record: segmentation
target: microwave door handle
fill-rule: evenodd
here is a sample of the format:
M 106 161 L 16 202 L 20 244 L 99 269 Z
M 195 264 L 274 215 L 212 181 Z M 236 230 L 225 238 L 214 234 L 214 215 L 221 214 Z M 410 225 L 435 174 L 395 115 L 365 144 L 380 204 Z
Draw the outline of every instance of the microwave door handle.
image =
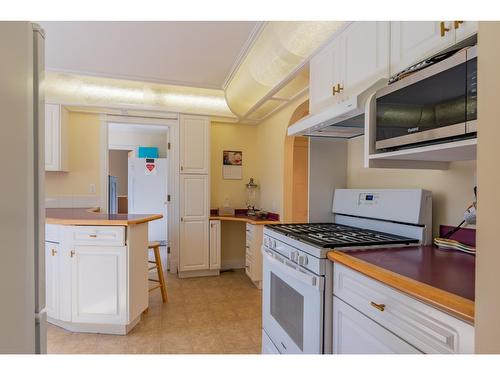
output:
M 309 287 L 312 287 L 319 291 L 323 290 L 323 280 L 317 276 L 309 275 L 300 271 L 299 271 L 286 263 L 283 263 L 275 259 L 275 257 L 263 248 L 262 251 L 263 255 L 268 262 L 274 267 L 293 278 L 300 281 L 305 284 Z

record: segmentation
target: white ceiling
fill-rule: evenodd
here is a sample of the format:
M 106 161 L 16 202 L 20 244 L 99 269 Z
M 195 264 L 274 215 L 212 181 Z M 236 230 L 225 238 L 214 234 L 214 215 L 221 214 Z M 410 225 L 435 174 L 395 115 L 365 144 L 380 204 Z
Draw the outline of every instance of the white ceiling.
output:
M 62 22 L 40 22 L 46 33 L 46 69 L 54 71 L 93 75 L 115 78 L 213 88 L 222 88 L 225 81 L 248 48 L 259 25 L 258 22 L 209 21 L 205 22 L 192 21 L 186 22 L 175 21 L 161 22 Z

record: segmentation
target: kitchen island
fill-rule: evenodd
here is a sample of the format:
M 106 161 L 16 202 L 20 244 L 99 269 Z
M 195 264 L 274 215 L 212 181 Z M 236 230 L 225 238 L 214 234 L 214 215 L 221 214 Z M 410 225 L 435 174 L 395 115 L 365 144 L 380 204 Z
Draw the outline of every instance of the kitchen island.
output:
M 137 215 L 100 213 L 92 209 L 46 209 L 45 261 L 46 265 L 46 309 L 48 322 L 74 332 L 126 334 L 140 321 L 141 314 L 148 306 L 148 222 L 162 218 L 162 215 Z

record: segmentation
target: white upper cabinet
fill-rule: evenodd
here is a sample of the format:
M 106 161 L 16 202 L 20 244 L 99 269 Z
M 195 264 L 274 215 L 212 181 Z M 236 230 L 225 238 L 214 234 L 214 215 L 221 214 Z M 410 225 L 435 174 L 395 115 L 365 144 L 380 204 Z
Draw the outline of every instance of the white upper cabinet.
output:
M 315 114 L 330 106 L 342 101 L 374 84 L 377 80 L 383 78 L 387 79 L 389 71 L 389 22 L 360 22 L 352 22 L 345 30 L 311 59 L 310 64 L 310 113 Z
M 467 21 L 397 21 L 391 23 L 391 61 L 390 66 L 391 76 L 418 62 L 423 60 L 461 41 L 477 32 L 477 22 Z
M 210 139 L 209 135 L 210 129 L 210 123 L 207 117 L 182 115 L 180 121 L 180 173 L 185 174 L 209 174 L 210 152 Z
M 343 50 L 341 67 L 343 68 L 340 90 L 340 95 L 348 96 L 351 93 L 358 93 L 371 85 L 380 79 L 387 79 L 389 76 L 389 50 L 390 26 L 389 22 L 353 22 L 342 35 Z
M 60 104 L 45 104 L 45 171 L 68 171 L 68 163 L 67 116 L 67 110 L 63 109 Z

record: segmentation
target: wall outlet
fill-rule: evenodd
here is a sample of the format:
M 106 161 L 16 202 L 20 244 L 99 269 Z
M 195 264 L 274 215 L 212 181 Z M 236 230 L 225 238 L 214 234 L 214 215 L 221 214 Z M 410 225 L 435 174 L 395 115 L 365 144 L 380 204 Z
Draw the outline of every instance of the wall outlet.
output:
M 94 184 L 90 184 L 89 187 L 89 193 L 91 194 L 95 194 L 96 192 L 96 185 Z

